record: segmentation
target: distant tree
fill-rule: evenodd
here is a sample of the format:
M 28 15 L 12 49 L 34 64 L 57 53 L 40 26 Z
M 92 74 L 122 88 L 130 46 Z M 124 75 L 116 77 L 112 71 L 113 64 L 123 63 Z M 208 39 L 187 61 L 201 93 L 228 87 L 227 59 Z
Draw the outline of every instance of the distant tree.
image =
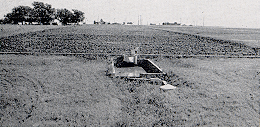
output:
M 72 12 L 66 9 L 57 9 L 56 16 L 57 19 L 61 22 L 62 22 L 63 25 L 67 25 L 67 24 L 72 22 L 73 14 Z
M 16 20 L 17 19 L 13 17 L 13 13 L 6 13 L 8 14 L 4 15 L 5 19 L 4 17 L 4 24 L 9 23 L 17 24 L 19 22 Z
M 56 16 L 57 19 L 65 25 L 69 23 L 77 23 L 83 21 L 85 17 L 84 16 L 84 12 L 74 9 L 73 10 L 72 9 L 73 13 L 67 9 L 57 9 Z
M 54 18 L 54 14 L 55 10 L 56 9 L 52 8 L 52 6 L 48 4 L 44 4 L 43 2 L 33 2 L 32 5 L 34 6 L 33 11 L 33 18 L 34 18 L 33 20 L 37 21 L 39 23 L 45 24 L 49 24 L 51 20 L 52 21 Z
M 83 21 L 85 17 L 84 16 L 84 12 L 74 9 L 72 9 L 73 12 L 72 23 L 77 23 Z
M 12 12 L 7 14 L 6 16 L 5 14 L 5 21 L 9 23 L 11 23 L 18 24 L 16 23 L 26 21 L 30 20 L 30 19 L 32 12 L 32 8 L 31 8 L 28 6 L 17 6 L 19 7 L 14 7 L 12 10 Z
M 84 16 L 84 12 L 80 11 L 76 9 L 72 9 L 73 13 L 70 11 L 66 9 L 59 9 L 55 10 L 52 6 L 48 4 L 44 4 L 43 2 L 34 2 L 32 3 L 33 7 L 34 8 L 32 8 L 28 6 L 20 6 L 13 8 L 11 13 L 7 13 L 4 17 L 5 17 L 2 21 L 1 19 L 1 23 L 10 23 L 17 24 L 20 22 L 24 23 L 23 22 L 25 21 L 30 23 L 29 24 L 33 22 L 37 22 L 40 24 L 50 24 L 50 22 L 56 18 L 57 19 L 64 24 L 71 23 L 77 23 L 83 21 L 85 17 Z

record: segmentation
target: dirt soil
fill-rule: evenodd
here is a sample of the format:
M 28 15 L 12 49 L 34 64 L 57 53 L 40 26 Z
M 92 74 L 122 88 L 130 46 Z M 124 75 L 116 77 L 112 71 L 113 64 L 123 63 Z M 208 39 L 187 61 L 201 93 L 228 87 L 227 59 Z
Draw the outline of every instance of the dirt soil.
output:
M 1 79 L 0 86 L 1 99 L 0 108 L 0 126 L 259 126 L 259 92 L 260 88 L 259 71 L 260 73 L 259 59 L 153 59 L 153 61 L 169 74 L 167 81 L 177 87 L 177 89 L 168 91 L 160 90 L 158 85 L 147 82 L 137 82 L 114 78 L 114 80 L 106 76 L 106 72 L 107 67 L 105 59 L 94 60 L 90 60 L 80 57 L 56 56 L 48 56 L 0 55 L 0 62 L 1 63 L 0 70 Z
M 1 52 L 25 52 L 48 53 L 92 53 L 115 54 L 121 54 L 130 52 L 130 49 L 137 47 L 140 49 L 139 54 L 155 54 L 178 55 L 229 55 L 227 56 L 259 55 L 258 49 L 254 49 L 253 47 L 239 43 L 211 38 L 209 37 L 203 37 L 190 34 L 171 31 L 167 31 L 159 29 L 151 29 L 150 27 L 146 26 L 102 25 L 85 25 L 81 26 L 72 26 L 56 29 L 51 29 L 27 33 L 20 34 L 13 36 L 4 37 L 0 38 L 0 46 Z

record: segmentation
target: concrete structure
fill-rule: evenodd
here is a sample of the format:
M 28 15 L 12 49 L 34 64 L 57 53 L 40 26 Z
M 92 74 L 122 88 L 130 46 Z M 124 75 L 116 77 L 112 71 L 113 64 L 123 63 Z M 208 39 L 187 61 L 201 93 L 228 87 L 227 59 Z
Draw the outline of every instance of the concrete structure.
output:
M 163 80 L 164 78 L 167 74 L 154 63 L 149 59 L 138 59 L 138 50 L 137 48 L 133 50 L 131 50 L 131 54 L 130 56 L 124 55 L 121 56 L 116 58 L 117 59 L 111 58 L 111 61 L 110 59 L 107 75 L 108 75 L 113 78 L 115 77 L 124 78 L 129 79 L 127 80 L 132 80 L 147 81 L 153 84 L 155 83 L 159 85 L 163 85 L 165 86 L 160 88 L 165 89 L 165 88 L 169 89 L 173 89 L 176 87 L 169 85 L 171 84 L 167 84 L 167 82 Z

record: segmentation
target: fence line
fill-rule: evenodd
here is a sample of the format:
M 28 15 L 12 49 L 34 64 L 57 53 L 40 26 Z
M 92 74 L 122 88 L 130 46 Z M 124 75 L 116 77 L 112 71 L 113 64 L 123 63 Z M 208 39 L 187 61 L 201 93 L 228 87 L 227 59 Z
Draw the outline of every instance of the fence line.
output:
M 209 54 L 201 55 L 178 55 L 160 54 L 137 54 L 141 57 L 161 57 L 178 58 L 204 58 L 202 57 L 211 58 L 215 57 L 218 58 L 260 58 L 260 55 L 234 55 L 236 54 L 225 55 L 219 54 L 221 55 L 215 54 L 217 55 L 207 55 Z M 0 54 L 8 54 L 25 55 L 65 55 L 63 56 L 72 55 L 82 55 L 97 56 L 101 57 L 115 56 L 120 56 L 124 54 L 117 54 L 99 53 L 48 53 L 30 52 L 0 52 Z

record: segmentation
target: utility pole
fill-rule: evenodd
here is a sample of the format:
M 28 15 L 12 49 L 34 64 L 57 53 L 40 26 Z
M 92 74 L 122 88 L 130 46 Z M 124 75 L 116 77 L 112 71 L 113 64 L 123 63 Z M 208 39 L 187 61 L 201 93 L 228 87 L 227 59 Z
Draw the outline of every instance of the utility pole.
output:
M 204 11 L 202 12 L 203 18 L 203 27 L 204 25 Z
M 142 19 L 140 14 L 140 25 L 142 25 Z
M 138 26 L 139 24 L 139 14 L 138 16 Z
M 204 15 L 203 17 L 203 27 L 204 25 Z

